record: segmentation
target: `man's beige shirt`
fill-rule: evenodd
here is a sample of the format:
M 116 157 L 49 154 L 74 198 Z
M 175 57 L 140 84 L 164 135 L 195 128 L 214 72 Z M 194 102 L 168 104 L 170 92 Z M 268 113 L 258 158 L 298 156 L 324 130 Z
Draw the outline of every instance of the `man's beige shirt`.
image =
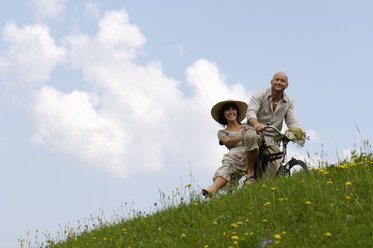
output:
M 249 103 L 247 112 L 246 116 L 247 120 L 253 118 L 257 119 L 259 123 L 264 125 L 269 122 L 279 130 L 281 131 L 283 123 L 284 119 L 287 127 L 292 128 L 296 127 L 300 129 L 300 125 L 295 115 L 294 110 L 294 101 L 288 96 L 284 92 L 282 98 L 273 112 L 272 103 L 271 87 L 257 92 L 253 95 Z

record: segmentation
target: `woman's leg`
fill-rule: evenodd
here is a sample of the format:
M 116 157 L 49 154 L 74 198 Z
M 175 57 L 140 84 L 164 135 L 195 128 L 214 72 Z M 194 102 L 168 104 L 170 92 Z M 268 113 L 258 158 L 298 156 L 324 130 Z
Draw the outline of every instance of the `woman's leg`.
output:
M 203 195 L 207 196 L 211 195 L 212 196 L 216 195 L 217 192 L 226 185 L 228 181 L 224 178 L 219 176 L 217 176 L 214 181 L 213 185 L 206 189 L 202 189 L 202 191 Z

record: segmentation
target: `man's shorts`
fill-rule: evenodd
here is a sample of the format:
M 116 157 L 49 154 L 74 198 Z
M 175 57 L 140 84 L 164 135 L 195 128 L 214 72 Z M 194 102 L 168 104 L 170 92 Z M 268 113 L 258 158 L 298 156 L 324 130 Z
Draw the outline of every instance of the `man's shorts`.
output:
M 247 129 L 242 138 L 242 143 L 245 148 L 245 151 L 248 151 L 259 150 L 259 148 L 262 144 L 262 141 L 260 135 L 258 135 L 254 129 Z M 269 179 L 273 178 L 276 174 L 280 166 L 281 160 L 279 159 L 269 162 L 268 161 L 267 167 L 265 173 L 266 177 Z M 267 146 L 263 153 L 267 154 L 276 153 L 280 152 L 280 150 L 279 146 L 275 144 L 276 145 Z

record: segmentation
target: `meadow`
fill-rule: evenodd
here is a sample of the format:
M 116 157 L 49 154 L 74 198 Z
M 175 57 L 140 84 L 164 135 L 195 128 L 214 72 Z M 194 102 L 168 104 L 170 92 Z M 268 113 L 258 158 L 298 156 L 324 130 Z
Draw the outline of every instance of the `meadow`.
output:
M 125 217 L 118 214 L 108 221 L 100 217 L 91 217 L 77 223 L 74 228 L 66 226 L 55 238 L 44 233 L 43 241 L 24 239 L 19 239 L 20 247 L 54 247 L 62 248 L 85 247 L 199 247 L 203 248 L 214 247 L 367 247 L 373 247 L 373 153 L 353 152 L 350 159 L 331 164 L 321 161 L 320 167 L 312 168 L 307 172 L 303 171 L 287 177 L 277 177 L 272 181 L 260 180 L 256 183 L 223 192 L 210 199 L 205 198 L 189 184 L 174 190 L 170 196 L 162 195 L 159 203 L 154 203 L 154 209 L 148 213 L 134 210 L 131 214 Z

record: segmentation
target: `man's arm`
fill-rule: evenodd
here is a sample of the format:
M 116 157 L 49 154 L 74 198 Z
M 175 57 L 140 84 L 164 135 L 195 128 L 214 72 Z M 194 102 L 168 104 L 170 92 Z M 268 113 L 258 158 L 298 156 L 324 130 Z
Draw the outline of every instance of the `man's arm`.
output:
M 295 115 L 294 107 L 294 103 L 292 100 L 288 109 L 285 116 L 285 122 L 287 126 L 287 127 L 292 128 L 301 128 L 301 127 Z
M 257 119 L 257 114 L 261 106 L 263 100 L 264 94 L 265 93 L 261 91 L 256 93 L 252 96 L 252 97 L 249 103 L 248 108 L 246 115 L 249 125 L 250 125 L 255 128 L 257 132 L 262 131 L 263 131 L 264 127 L 264 125 L 259 123 Z

